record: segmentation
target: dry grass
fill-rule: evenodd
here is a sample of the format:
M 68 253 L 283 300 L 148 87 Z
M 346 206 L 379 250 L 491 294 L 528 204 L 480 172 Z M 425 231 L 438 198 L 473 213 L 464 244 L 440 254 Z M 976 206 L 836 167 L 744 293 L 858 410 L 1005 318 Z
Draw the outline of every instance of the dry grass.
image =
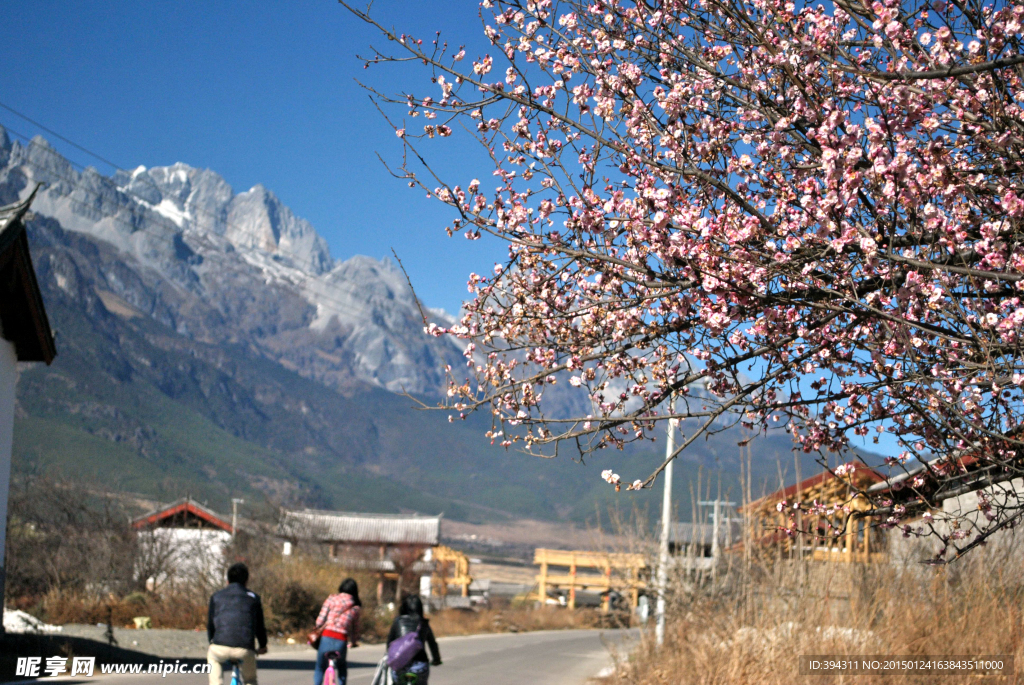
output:
M 150 617 L 154 628 L 206 629 L 207 604 L 186 595 L 170 595 L 158 596 L 142 593 L 133 593 L 122 598 L 112 597 L 101 598 L 76 594 L 62 594 L 51 590 L 36 609 L 35 613 L 48 622 L 58 625 L 69 623 L 97 624 L 107 622 L 109 617 L 115 627 L 134 627 L 132 618 L 142 616 Z
M 373 641 L 385 635 L 390 625 L 390 615 L 376 606 L 375 597 L 376 580 L 367 574 L 349 571 L 320 556 L 294 555 L 290 558 L 274 555 L 271 559 L 253 571 L 250 585 L 263 599 L 268 632 L 302 639 L 312 629 L 324 599 L 337 591 L 343 578 L 352 577 L 358 582 L 363 607 L 361 623 L 364 640 Z
M 1021 603 L 1024 592 L 1024 580 L 1018 560 L 993 561 L 982 556 L 948 567 L 911 566 L 901 569 L 885 566 L 781 563 L 748 573 L 733 572 L 714 590 L 676 598 L 663 649 L 657 650 L 649 633 L 629 660 L 623 664 L 613 682 L 632 685 L 679 684 L 723 685 L 792 683 L 798 677 L 798 655 L 912 655 L 916 657 L 959 655 L 1014 655 L 1018 674 L 1024 670 Z M 814 676 L 813 682 L 828 683 L 855 682 L 859 685 L 934 683 L 1016 682 L 1009 677 L 878 675 Z
M 336 591 L 342 579 L 352 576 L 359 584 L 364 605 L 362 622 L 365 636 L 372 641 L 386 635 L 392 616 L 377 609 L 374 601 L 375 579 L 360 574 L 347 572 L 336 564 L 317 557 L 297 555 L 289 559 L 274 555 L 264 560 L 256 560 L 251 566 L 249 587 L 262 596 L 268 632 L 273 635 L 303 637 L 313 626 L 323 600 Z M 18 608 L 22 608 L 50 623 L 106 623 L 109 617 L 116 627 L 133 627 L 132 618 L 148 615 L 154 628 L 205 629 L 209 592 L 216 589 L 198 585 L 192 586 L 179 586 L 163 589 L 160 593 L 134 592 L 120 597 L 113 594 L 98 595 L 94 593 L 50 591 L 39 600 L 28 602 L 11 602 Z
M 336 590 L 341 580 L 351 575 L 359 583 L 363 605 L 361 624 L 363 642 L 383 642 L 395 615 L 386 606 L 376 606 L 374 594 L 377 581 L 368 575 L 347 572 L 334 563 L 320 557 L 297 555 L 287 558 L 275 555 L 264 559 L 253 559 L 249 586 L 262 596 L 267 627 L 270 634 L 303 640 L 312 628 L 323 600 Z M 154 628 L 205 630 L 208 589 L 179 587 L 159 594 L 135 592 L 123 597 L 51 591 L 36 606 L 21 606 L 49 623 L 106 623 L 109 616 L 117 627 L 133 627 L 133 617 L 149 616 Z M 449 610 L 433 613 L 430 623 L 438 636 L 583 628 L 615 624 L 615 616 L 604 616 L 594 610 L 571 611 L 556 607 L 537 609 L 519 606 L 506 607 L 478 610 Z
M 477 611 L 461 610 L 447 610 L 435 613 L 430 616 L 430 624 L 437 637 L 493 633 L 588 628 L 596 627 L 602 623 L 602 616 L 594 610 L 583 609 L 572 611 L 558 607 L 535 608 L 486 609 Z

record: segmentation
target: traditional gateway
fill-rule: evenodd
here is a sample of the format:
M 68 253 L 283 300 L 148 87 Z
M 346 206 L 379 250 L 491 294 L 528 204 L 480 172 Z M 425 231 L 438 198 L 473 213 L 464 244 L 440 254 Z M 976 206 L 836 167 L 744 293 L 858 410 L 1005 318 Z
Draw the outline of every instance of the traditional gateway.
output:
M 591 551 L 567 551 L 539 548 L 535 550 L 534 564 L 539 566 L 537 600 L 545 604 L 549 599 L 549 590 L 567 589 L 566 607 L 575 610 L 577 602 L 577 590 L 598 591 L 602 598 L 602 611 L 609 612 L 611 605 L 611 593 L 616 592 L 627 597 L 631 609 L 637 609 L 640 591 L 647 587 L 644 578 L 647 566 L 644 556 L 640 554 L 597 552 Z M 565 569 L 558 573 L 550 573 L 554 569 Z

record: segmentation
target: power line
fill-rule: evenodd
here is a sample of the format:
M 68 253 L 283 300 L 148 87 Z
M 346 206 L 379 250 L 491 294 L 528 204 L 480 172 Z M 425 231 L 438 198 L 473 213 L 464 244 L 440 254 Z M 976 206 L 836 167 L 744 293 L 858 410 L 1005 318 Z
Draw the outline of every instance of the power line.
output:
M 32 145 L 81 170 L 85 172 L 85 166 L 71 160 L 57 152 L 51 147 L 40 144 L 24 133 L 19 133 L 6 125 L 5 128 L 16 136 L 25 140 L 27 144 Z M 115 164 L 98 155 L 92 153 L 74 141 L 24 116 L 24 118 L 48 132 L 76 147 L 120 171 L 129 172 Z M 232 223 L 215 212 L 210 211 L 196 205 L 189 207 L 185 205 L 185 211 L 194 211 L 200 214 L 204 214 L 215 222 L 223 223 L 227 227 L 242 230 L 241 226 Z M 141 203 L 148 209 L 154 209 L 150 202 L 134 194 L 129 187 L 114 186 L 125 195 Z M 30 160 L 25 160 L 26 164 L 44 172 L 50 173 L 71 183 L 77 183 L 77 179 L 62 176 L 54 170 L 45 168 L 34 164 Z M 111 218 L 125 226 L 133 228 L 129 223 L 112 216 Z M 95 192 L 91 192 L 86 188 L 79 188 L 96 198 L 100 198 Z M 0 108 L 10 110 L 6 104 L 0 101 Z
M 114 168 L 116 170 L 123 170 L 123 167 L 88 149 L 69 139 L 2 102 L 0 102 L 1 107 L 63 141 L 68 144 Z
M 28 159 L 22 159 L 21 163 L 57 177 L 74 185 L 76 189 L 97 199 L 101 197 L 98 193 L 80 185 L 77 179 L 61 174 L 58 170 L 41 166 Z M 53 148 L 36 142 L 26 135 L 3 125 L 7 131 L 24 140 L 26 144 L 46 152 L 67 163 L 84 171 L 85 167 L 66 158 Z M 348 309 L 349 304 L 331 296 L 320 293 L 309 293 L 315 300 L 310 303 L 315 305 L 320 302 L 333 305 L 340 310 Z M 205 215 L 229 228 L 242 229 L 237 224 L 233 224 L 215 213 L 194 205 L 186 208 Z M 138 202 L 144 203 L 142 206 L 151 211 L 155 211 L 150 203 L 130 190 L 114 185 L 118 191 Z M 172 238 L 181 233 L 161 223 L 150 223 L 151 227 L 163 232 L 165 237 Z M 114 214 L 106 218 L 133 231 L 138 227 Z M 70 202 L 86 209 L 95 209 L 89 205 L 68 195 L 66 199 Z M 85 149 L 57 133 L 52 134 L 80 149 Z M 303 274 L 309 278 L 316 279 L 314 274 Z M 159 216 L 170 221 L 170 219 L 156 212 Z M 39 126 L 52 133 L 51 129 Z M 0 107 L 7 107 L 0 102 Z M 95 154 L 98 159 L 104 159 Z
M 77 168 L 81 172 L 85 172 L 86 166 L 67 158 L 54 150 L 45 146 L 36 143 L 27 135 L 11 128 L 7 125 L 0 123 L 0 127 L 17 137 L 25 141 L 26 145 L 34 145 L 39 149 L 53 154 L 62 159 L 72 166 Z M 73 181 L 73 179 L 69 179 L 59 175 L 52 171 L 34 164 L 28 160 L 24 160 L 24 163 L 35 167 L 41 171 L 49 171 L 59 177 L 69 181 Z

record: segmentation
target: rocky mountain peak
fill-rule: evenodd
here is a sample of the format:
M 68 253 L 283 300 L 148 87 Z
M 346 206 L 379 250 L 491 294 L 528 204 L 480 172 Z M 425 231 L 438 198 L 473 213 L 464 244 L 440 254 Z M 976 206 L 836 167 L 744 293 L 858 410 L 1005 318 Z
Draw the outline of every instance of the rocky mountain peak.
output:
M 304 271 L 320 274 L 330 270 L 334 264 L 325 241 L 306 220 L 295 216 L 290 209 L 279 200 L 275 194 L 258 184 L 248 191 L 234 196 L 227 207 L 225 236 L 237 247 L 254 247 L 289 260 Z
M 3 127 L 0 127 L 0 165 L 6 165 L 11 151 L 12 143 L 6 131 Z
M 207 169 L 198 169 L 179 162 L 170 166 L 149 168 L 139 167 L 131 172 L 121 172 L 115 178 L 121 190 L 143 201 L 155 211 L 184 229 L 222 236 L 236 248 L 258 250 L 274 256 L 279 261 L 312 274 L 323 274 L 335 266 L 326 242 L 307 221 L 297 216 L 273 193 L 260 184 L 245 192 L 236 194 L 228 183 L 217 173 Z
M 425 336 L 421 312 L 402 272 L 388 261 L 358 256 L 336 264 L 326 243 L 309 222 L 295 215 L 274 193 L 260 184 L 237 194 L 219 173 L 181 163 L 160 167 L 139 167 L 107 177 L 90 168 L 80 173 L 41 137 L 24 146 L 15 141 L 7 154 L 0 149 L 0 183 L 24 197 L 38 180 L 48 184 L 33 203 L 34 212 L 58 220 L 63 228 L 111 243 L 123 259 L 102 287 L 141 314 L 147 315 L 194 339 L 209 343 L 247 344 L 291 370 L 340 389 L 358 379 L 388 389 L 434 394 L 444 391 L 444 365 L 462 360 L 459 342 Z M 0 146 L 7 135 L 0 127 Z

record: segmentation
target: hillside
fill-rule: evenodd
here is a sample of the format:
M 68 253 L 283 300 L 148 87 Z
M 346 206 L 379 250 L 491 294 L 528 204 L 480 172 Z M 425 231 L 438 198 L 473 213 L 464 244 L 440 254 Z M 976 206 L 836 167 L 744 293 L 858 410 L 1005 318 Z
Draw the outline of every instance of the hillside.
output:
M 647 510 L 660 492 L 616 495 L 598 476 L 609 465 L 629 479 L 645 476 L 658 462 L 662 444 L 588 459 L 584 465 L 568 459 L 546 460 L 494 448 L 482 437 L 488 423 L 484 415 L 451 424 L 444 413 L 416 410 L 413 400 L 391 391 L 406 388 L 429 398 L 439 391 L 444 363 L 462 358 L 456 341 L 424 337 L 418 307 L 400 272 L 386 263 L 359 256 L 336 264 L 316 232 L 262 188 L 237 195 L 215 173 L 178 165 L 111 178 L 76 172 L 42 140 L 23 147 L 0 132 L 0 203 L 13 202 L 40 180 L 50 183 L 36 201 L 28 230 L 44 299 L 57 337 L 59 355 L 52 367 L 26 367 L 19 380 L 15 471 L 53 474 L 167 500 L 189 494 L 224 510 L 232 496 L 351 510 L 444 512 L 450 519 L 498 521 L 522 517 L 583 522 L 613 504 Z M 690 481 L 699 465 L 722 474 L 724 492 L 735 492 L 738 473 L 737 436 L 726 432 L 694 447 L 680 469 L 681 512 L 687 517 Z M 756 441 L 755 489 L 775 489 L 778 467 L 793 473 L 789 440 L 780 436 Z

